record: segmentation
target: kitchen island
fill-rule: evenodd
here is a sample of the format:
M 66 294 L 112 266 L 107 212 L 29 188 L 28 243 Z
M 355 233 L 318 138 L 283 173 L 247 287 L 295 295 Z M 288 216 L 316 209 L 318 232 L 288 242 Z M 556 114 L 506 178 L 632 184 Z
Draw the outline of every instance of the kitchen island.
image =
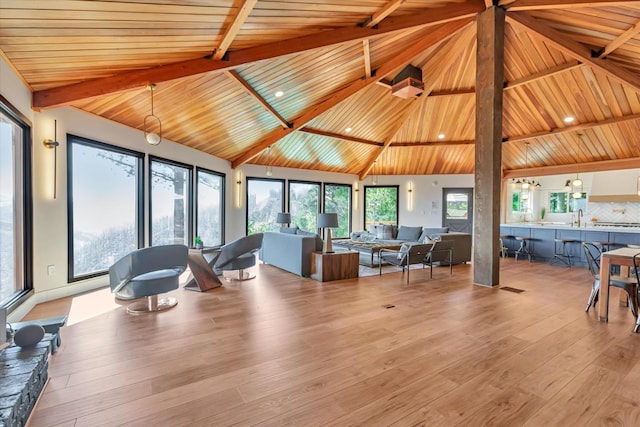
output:
M 514 236 L 511 238 L 503 239 L 503 243 L 508 249 L 509 256 L 513 256 L 515 252 L 520 246 L 520 241 L 514 237 L 528 237 L 533 240 L 528 241 L 529 249 L 533 255 L 533 260 L 539 262 L 548 262 L 553 259 L 556 249 L 555 239 L 571 239 L 580 242 L 613 242 L 613 246 L 607 249 L 625 247 L 630 244 L 640 245 L 640 227 L 608 226 L 601 226 L 589 224 L 579 227 L 566 224 L 557 224 L 546 222 L 532 222 L 528 223 L 514 223 L 500 224 L 500 235 Z M 567 244 L 567 251 L 572 257 L 572 264 L 586 266 L 587 262 L 580 243 Z

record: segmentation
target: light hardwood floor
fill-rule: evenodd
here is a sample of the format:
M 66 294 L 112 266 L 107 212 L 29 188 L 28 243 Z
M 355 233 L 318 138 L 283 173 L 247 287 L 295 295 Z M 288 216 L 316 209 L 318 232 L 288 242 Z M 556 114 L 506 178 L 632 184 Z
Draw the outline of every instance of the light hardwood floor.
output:
M 640 425 L 640 334 L 632 334 L 633 317 L 612 298 L 609 324 L 599 323 L 595 311 L 583 312 L 591 284 L 586 268 L 569 268 L 502 259 L 501 284 L 526 290 L 521 294 L 471 285 L 472 266 L 456 266 L 450 279 L 445 268 L 437 268 L 431 281 L 427 271 L 413 271 L 408 287 L 401 273 L 324 283 L 298 277 L 264 264 L 259 266 L 258 278 L 202 293 L 179 290 L 172 293 L 180 299 L 177 308 L 156 315 L 128 316 L 106 290 L 37 306 L 28 316 L 34 318 L 70 312 L 70 325 L 62 329 L 63 345 L 50 359 L 50 381 L 32 418 L 31 426 L 205 426 L 248 425 L 339 426 L 351 425 L 502 426 L 561 426 Z

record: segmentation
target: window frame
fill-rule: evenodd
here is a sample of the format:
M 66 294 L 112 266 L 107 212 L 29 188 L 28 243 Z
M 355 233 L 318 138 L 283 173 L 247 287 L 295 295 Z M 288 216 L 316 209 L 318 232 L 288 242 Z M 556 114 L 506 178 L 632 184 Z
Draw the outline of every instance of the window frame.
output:
M 199 199 L 200 195 L 198 190 L 199 178 L 198 174 L 201 172 L 217 176 L 221 178 L 220 199 L 220 210 L 221 214 L 220 223 L 221 231 L 220 229 L 221 242 L 219 246 L 226 244 L 225 234 L 226 206 L 225 202 L 226 196 L 226 174 L 201 167 L 196 166 L 195 170 L 194 181 L 194 235 L 198 235 L 198 215 Z
M 316 212 L 316 234 L 320 234 L 320 229 L 317 225 L 318 214 L 322 212 L 324 208 L 323 204 L 323 183 L 316 181 L 294 180 L 288 180 L 287 183 L 287 212 L 291 213 L 291 185 L 293 184 L 318 185 L 318 198 L 317 202 L 318 208 L 318 212 Z M 305 231 L 313 232 L 314 231 L 304 230 Z
M 147 213 L 148 223 L 148 246 L 153 246 L 152 233 L 153 226 L 152 222 L 153 202 L 153 185 L 152 162 L 162 163 L 166 165 L 184 168 L 188 171 L 187 182 L 187 187 L 185 196 L 188 197 L 187 210 L 185 216 L 187 219 L 187 230 L 185 230 L 185 246 L 192 247 L 191 242 L 193 242 L 194 222 L 194 184 L 194 166 L 192 165 L 157 156 L 148 155 L 148 209 Z
M 67 256 L 67 282 L 71 283 L 96 277 L 102 276 L 108 273 L 107 270 L 74 276 L 74 249 L 73 236 L 74 236 L 73 213 L 73 144 L 79 144 L 102 150 L 110 151 L 121 154 L 132 156 L 136 158 L 136 168 L 138 173 L 135 184 L 136 190 L 136 219 L 135 221 L 137 245 L 138 249 L 144 245 L 144 187 L 143 183 L 144 171 L 144 153 L 129 149 L 67 133 L 67 239 L 68 243 L 67 247 L 68 251 Z
M 33 292 L 33 195 L 32 174 L 33 166 L 32 155 L 33 149 L 32 122 L 6 99 L 0 93 L 0 111 L 13 121 L 22 131 L 22 157 L 19 165 L 14 162 L 14 166 L 20 167 L 21 171 L 14 171 L 14 177 L 21 180 L 22 199 L 19 218 L 22 223 L 19 231 L 21 238 L 21 248 L 16 251 L 16 255 L 21 254 L 21 261 L 16 262 L 14 266 L 20 269 L 22 276 L 21 289 L 14 292 L 0 307 L 5 308 L 9 314 Z
M 286 180 L 278 178 L 251 177 L 246 177 L 245 180 L 245 235 L 248 235 L 249 227 L 249 181 L 258 181 L 277 182 L 281 183 L 282 189 L 282 203 L 280 208 L 283 213 L 287 202 L 287 193 Z M 274 218 L 275 223 L 276 218 Z

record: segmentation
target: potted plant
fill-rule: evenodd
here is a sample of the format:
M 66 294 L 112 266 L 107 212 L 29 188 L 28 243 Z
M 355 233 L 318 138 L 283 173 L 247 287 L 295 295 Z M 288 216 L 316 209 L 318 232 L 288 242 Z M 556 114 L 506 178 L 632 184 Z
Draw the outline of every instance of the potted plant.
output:
M 544 220 L 546 213 L 546 209 L 547 208 L 543 207 L 541 209 L 540 217 L 541 215 L 541 220 Z

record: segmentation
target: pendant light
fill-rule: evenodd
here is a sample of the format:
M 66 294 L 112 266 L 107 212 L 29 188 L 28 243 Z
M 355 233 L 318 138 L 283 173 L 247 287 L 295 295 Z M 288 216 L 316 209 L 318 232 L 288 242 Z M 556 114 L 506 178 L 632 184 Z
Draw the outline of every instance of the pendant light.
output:
M 147 88 L 151 93 L 151 114 L 144 117 L 144 130 L 145 140 L 151 145 L 157 145 L 161 142 L 162 138 L 162 124 L 159 118 L 154 115 L 154 98 L 153 94 L 156 87 L 156 84 L 148 84 Z M 157 129 L 157 132 L 152 131 Z
M 271 146 L 270 146 L 265 150 L 266 162 L 266 176 L 272 176 L 273 174 L 271 163 Z
M 580 145 L 580 141 L 578 144 L 578 153 L 576 167 L 576 177 L 571 183 L 571 188 L 572 198 L 577 199 L 582 198 L 583 186 L 583 181 L 579 177 L 579 170 L 580 152 L 581 154 Z M 583 134 L 578 134 L 581 142 Z
M 524 178 L 522 185 L 521 196 L 522 200 L 528 200 L 530 196 L 529 191 L 530 184 L 528 180 Z M 528 158 L 529 142 L 525 142 L 525 169 L 528 169 Z

